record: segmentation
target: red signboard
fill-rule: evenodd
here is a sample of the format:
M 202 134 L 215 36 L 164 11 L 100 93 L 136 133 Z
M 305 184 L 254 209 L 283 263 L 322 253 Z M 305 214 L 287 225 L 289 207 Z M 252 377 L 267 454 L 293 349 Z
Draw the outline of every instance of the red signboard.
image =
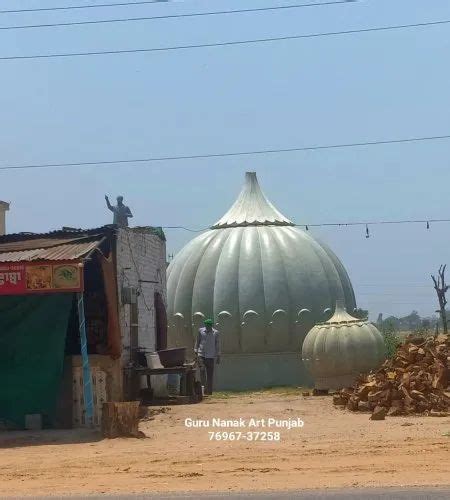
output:
M 79 292 L 83 290 L 83 264 L 78 262 L 42 263 L 31 262 L 31 263 L 15 262 L 17 263 L 0 263 L 0 295 L 17 295 L 42 292 Z

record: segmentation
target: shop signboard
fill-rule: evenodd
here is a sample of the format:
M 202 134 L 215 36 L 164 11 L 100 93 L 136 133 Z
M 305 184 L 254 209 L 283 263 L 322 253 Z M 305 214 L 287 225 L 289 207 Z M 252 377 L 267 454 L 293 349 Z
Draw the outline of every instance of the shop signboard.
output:
M 0 295 L 18 295 L 36 293 L 79 292 L 83 291 L 83 263 L 71 261 L 69 262 L 29 262 L 0 263 Z

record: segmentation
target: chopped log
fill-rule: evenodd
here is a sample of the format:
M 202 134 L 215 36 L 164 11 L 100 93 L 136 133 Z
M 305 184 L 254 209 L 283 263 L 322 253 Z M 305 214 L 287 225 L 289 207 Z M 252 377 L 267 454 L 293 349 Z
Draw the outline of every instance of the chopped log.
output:
M 405 374 L 404 372 L 401 381 L 402 379 L 402 385 L 407 388 L 409 388 L 411 379 L 411 373 L 407 372 Z
M 377 406 L 374 410 L 370 418 L 370 420 L 384 420 L 387 412 L 387 410 L 386 408 L 381 406 Z
M 342 396 L 343 395 L 338 394 L 334 394 L 333 397 L 333 404 L 337 406 L 345 406 L 347 403 L 347 399 Z
M 138 430 L 139 418 L 139 408 L 140 404 L 137 400 L 132 402 L 109 402 L 103 403 L 102 418 L 101 425 L 102 433 L 105 438 L 130 437 L 141 437 L 144 435 Z
M 384 407 L 388 416 L 416 414 L 428 415 L 441 414 L 450 411 L 450 392 L 445 392 L 450 382 L 450 335 L 441 335 L 435 338 L 408 337 L 406 343 L 399 346 L 393 358 L 385 361 L 382 367 L 375 372 L 367 375 L 359 375 L 353 387 L 343 389 L 333 397 L 333 403 L 342 405 L 346 404 L 346 408 L 351 411 L 373 411 L 376 416 L 381 412 L 380 407 Z
M 383 392 L 383 391 L 379 390 L 381 391 L 375 391 L 368 394 L 368 401 L 371 402 L 377 402 L 381 399 Z
M 353 395 L 349 398 L 349 399 L 347 403 L 347 409 L 349 409 L 351 411 L 357 411 L 358 409 L 359 398 L 357 396 Z
M 364 401 L 368 401 L 368 396 L 372 388 L 375 384 L 375 382 L 373 383 L 364 383 L 356 392 L 357 396 L 362 400 Z
M 404 408 L 404 404 L 402 400 L 393 400 L 387 414 L 389 416 L 395 416 L 404 415 L 405 411 Z
M 430 416 L 439 417 L 446 417 L 450 416 L 450 413 L 446 412 L 442 412 L 431 410 L 429 414 Z
M 370 411 L 373 411 L 378 404 L 375 402 L 368 402 L 368 406 Z
M 342 393 L 340 394 L 347 395 L 349 398 L 354 392 L 354 388 L 350 387 L 345 387 L 347 388 L 343 388 L 340 392 Z
M 369 407 L 371 406 L 369 402 L 367 401 L 359 401 L 358 404 L 358 411 L 364 412 L 368 412 L 372 411 L 373 408 Z
M 412 390 L 410 394 L 412 398 L 417 400 L 427 402 L 427 398 L 423 395 L 423 393 L 417 390 Z

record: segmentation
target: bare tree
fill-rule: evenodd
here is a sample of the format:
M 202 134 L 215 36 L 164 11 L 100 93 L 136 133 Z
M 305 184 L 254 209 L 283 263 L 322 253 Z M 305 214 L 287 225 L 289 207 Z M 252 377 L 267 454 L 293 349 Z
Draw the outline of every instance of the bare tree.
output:
M 441 265 L 439 269 L 437 278 L 433 275 L 431 275 L 438 298 L 440 308 L 438 312 L 440 313 L 444 334 L 448 334 L 448 329 L 446 315 L 446 311 L 445 307 L 447 303 L 446 297 L 445 295 L 449 288 L 449 286 L 445 284 L 445 275 L 446 265 Z

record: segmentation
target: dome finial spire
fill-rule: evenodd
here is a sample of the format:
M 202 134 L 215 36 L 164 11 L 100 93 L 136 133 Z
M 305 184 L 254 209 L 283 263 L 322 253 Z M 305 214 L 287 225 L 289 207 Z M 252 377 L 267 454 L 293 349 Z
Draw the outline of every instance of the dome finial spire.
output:
M 217 229 L 227 227 L 245 226 L 254 225 L 274 225 L 293 226 L 295 224 L 278 211 L 270 201 L 265 196 L 260 187 L 257 179 L 256 172 L 246 172 L 244 185 L 236 201 L 224 216 L 212 226 L 212 229 Z

